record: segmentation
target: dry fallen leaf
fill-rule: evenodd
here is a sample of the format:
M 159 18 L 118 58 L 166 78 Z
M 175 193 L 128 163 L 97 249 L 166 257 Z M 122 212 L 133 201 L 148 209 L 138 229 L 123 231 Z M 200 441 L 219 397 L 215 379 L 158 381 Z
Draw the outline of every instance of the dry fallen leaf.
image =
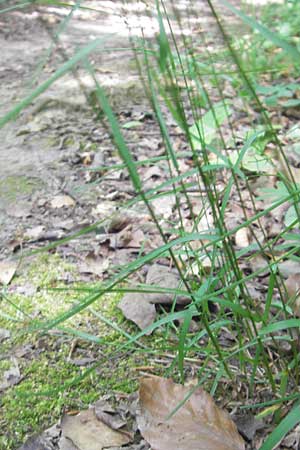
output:
M 140 408 L 138 415 L 138 426 L 142 435 L 150 444 L 153 449 L 160 450 L 245 450 L 244 442 L 229 414 L 216 406 L 211 396 L 202 389 L 198 387 L 188 399 L 170 419 L 166 419 L 174 410 L 190 393 L 190 388 L 175 383 L 171 380 L 158 377 L 150 377 L 141 379 L 139 394 Z
M 109 257 L 103 258 L 100 256 L 96 256 L 95 252 L 91 251 L 87 255 L 85 259 L 78 267 L 80 273 L 90 273 L 100 277 L 106 272 L 109 267 L 110 263 Z
M 293 274 L 289 276 L 285 283 L 285 285 L 288 295 L 288 300 L 291 300 L 291 306 L 296 316 L 300 317 L 300 273 L 296 273 L 298 274 Z
M 11 335 L 9 330 L 2 328 L 0 328 L 0 343 L 5 340 L 9 338 L 10 336 Z
M 124 315 L 127 319 L 133 321 L 142 331 L 149 326 L 155 321 L 156 313 L 155 305 L 150 303 L 147 298 L 147 294 L 139 293 L 128 293 L 123 297 L 118 306 L 121 310 Z
M 7 285 L 9 284 L 13 277 L 16 271 L 18 266 L 18 262 L 12 261 L 0 261 L 0 284 Z
M 26 230 L 24 237 L 29 240 L 37 240 L 45 234 L 46 228 L 45 226 L 41 225 L 34 227 Z
M 108 226 L 108 233 L 118 233 L 129 225 L 131 221 L 131 218 L 127 215 L 123 213 L 124 214 L 116 213 L 111 219 Z
M 152 205 L 154 209 L 156 214 L 163 217 L 163 218 L 167 219 L 172 215 L 172 211 L 174 206 L 176 202 L 176 200 L 174 196 L 170 195 L 166 196 L 165 194 L 165 196 L 161 196 L 156 198 L 152 201 Z
M 155 304 L 172 304 L 174 300 L 174 295 L 172 294 L 161 292 L 163 293 L 129 293 L 124 296 L 118 306 L 121 310 L 126 318 L 134 322 L 142 331 L 155 321 L 156 313 Z M 159 264 L 155 264 L 150 267 L 147 275 L 146 282 L 148 285 L 174 289 L 179 286 L 184 290 L 184 286 L 180 286 L 180 279 L 178 275 L 167 267 Z M 190 297 L 179 294 L 176 298 L 176 305 L 185 305 L 190 303 Z
M 235 235 L 235 242 L 238 248 L 246 248 L 248 247 L 250 243 L 249 241 L 248 232 L 247 228 L 242 228 L 238 230 Z
M 61 194 L 63 195 L 58 195 L 53 198 L 50 203 L 51 208 L 58 209 L 58 208 L 69 207 L 74 207 L 75 205 L 75 200 L 71 197 L 69 195 Z
M 93 409 L 89 409 L 75 416 L 64 415 L 61 423 L 62 433 L 64 437 L 70 439 L 75 445 L 78 450 L 100 450 L 111 447 L 115 447 L 124 445 L 130 442 L 131 439 L 125 434 L 112 429 L 102 422 L 103 421 L 98 420 Z
M 11 367 L 7 370 L 4 371 L 3 376 L 1 381 L 0 379 L 0 392 L 5 390 L 17 384 L 21 381 L 21 376 L 17 359 L 15 358 L 11 358 Z

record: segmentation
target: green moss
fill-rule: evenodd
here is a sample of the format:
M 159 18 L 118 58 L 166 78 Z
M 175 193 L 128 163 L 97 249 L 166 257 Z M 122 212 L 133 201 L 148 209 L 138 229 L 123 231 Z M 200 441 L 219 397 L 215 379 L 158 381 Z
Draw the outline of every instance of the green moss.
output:
M 63 410 L 82 410 L 106 393 L 117 391 L 128 393 L 136 391 L 138 382 L 138 368 L 149 364 L 147 347 L 162 348 L 165 344 L 165 336 L 160 332 L 151 337 L 147 336 L 142 340 L 147 349 L 132 346 L 126 347 L 120 352 L 116 350 L 128 340 L 123 333 L 136 334 L 137 328 L 126 320 L 117 307 L 121 294 L 105 294 L 92 305 L 93 311 L 85 309 L 62 324 L 62 328 L 51 334 L 41 334 L 28 332 L 29 327 L 38 322 L 52 320 L 84 300 L 90 294 L 86 289 L 94 289 L 100 285 L 80 282 L 76 266 L 65 261 L 58 255 L 41 254 L 35 261 L 25 262 L 12 282 L 8 293 L 1 303 L 0 327 L 10 329 L 11 337 L 0 344 L 0 354 L 8 356 L 0 362 L 0 381 L 5 371 L 11 367 L 10 355 L 20 350 L 30 348 L 22 357 L 17 358 L 22 379 L 18 384 L 4 391 L 0 401 L 0 449 L 6 450 L 16 449 L 29 436 L 54 424 L 60 417 Z M 99 365 L 87 377 L 81 378 L 89 366 L 76 365 L 76 361 L 82 360 L 89 357 Z M 33 287 L 31 294 L 21 295 L 16 288 L 24 285 Z M 77 291 L 65 285 L 64 281 L 70 274 L 76 281 L 72 286 L 82 291 Z M 91 340 L 86 339 L 78 333 L 89 333 Z M 14 321 L 8 320 L 5 315 L 12 317 Z M 105 318 L 105 322 L 100 320 L 99 315 Z M 116 327 L 124 332 L 119 332 Z
M 26 195 L 30 194 L 41 186 L 41 180 L 39 180 L 34 178 L 30 178 L 26 176 L 7 176 L 0 181 L 0 197 L 7 201 L 14 201 L 20 197 Z

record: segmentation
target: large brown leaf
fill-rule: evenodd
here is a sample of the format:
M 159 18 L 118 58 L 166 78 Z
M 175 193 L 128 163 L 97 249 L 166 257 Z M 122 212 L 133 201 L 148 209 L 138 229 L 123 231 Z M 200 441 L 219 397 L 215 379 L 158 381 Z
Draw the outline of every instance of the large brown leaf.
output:
M 139 394 L 140 408 L 138 416 L 138 425 L 142 435 L 150 444 L 153 450 L 244 450 L 244 443 L 228 413 L 217 407 L 210 395 L 200 388 L 196 389 L 190 397 L 170 419 L 166 420 L 168 416 L 188 395 L 191 388 L 176 384 L 171 380 L 158 377 L 150 377 L 141 379 Z
M 90 410 L 83 411 L 76 416 L 64 415 L 61 423 L 62 433 L 64 437 L 72 441 L 79 450 L 100 450 L 111 447 L 116 447 L 124 445 L 132 440 L 125 434 L 112 429 L 102 422 L 103 421 L 98 420 L 93 409 L 88 409 Z

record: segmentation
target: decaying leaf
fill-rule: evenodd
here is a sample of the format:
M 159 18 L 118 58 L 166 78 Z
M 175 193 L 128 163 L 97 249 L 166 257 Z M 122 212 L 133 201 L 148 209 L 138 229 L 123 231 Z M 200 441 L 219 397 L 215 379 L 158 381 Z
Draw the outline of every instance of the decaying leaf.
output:
M 169 196 L 164 195 L 156 198 L 152 201 L 152 204 L 154 208 L 156 214 L 162 216 L 166 219 L 170 217 L 172 215 L 172 211 L 176 200 L 174 195 L 167 195 Z
M 24 235 L 25 238 L 29 240 L 37 240 L 42 236 L 43 236 L 46 230 L 46 227 L 42 225 L 38 225 L 38 226 L 28 229 L 26 231 Z
M 11 366 L 8 370 L 4 371 L 2 380 L 0 380 L 0 392 L 5 390 L 12 386 L 13 386 L 19 383 L 21 379 L 21 376 L 17 360 L 16 358 L 12 358 L 11 362 Z
M 122 299 L 118 306 L 121 310 L 124 315 L 127 319 L 133 321 L 142 331 L 149 326 L 155 321 L 156 313 L 155 305 L 150 303 L 147 298 L 147 294 L 139 293 L 127 293 Z
M 89 409 L 75 416 L 64 415 L 61 423 L 62 433 L 64 437 L 71 440 L 79 450 L 100 450 L 115 446 L 115 447 L 124 445 L 130 442 L 131 439 L 125 434 L 112 429 L 102 422 L 103 421 L 98 420 L 93 409 Z
M 174 295 L 167 293 L 129 293 L 124 296 L 119 304 L 119 307 L 127 319 L 133 321 L 142 331 L 155 321 L 156 313 L 155 304 L 172 304 L 174 300 Z M 174 289 L 180 285 L 180 280 L 178 274 L 174 272 L 167 267 L 159 264 L 155 264 L 149 268 L 146 280 L 146 283 L 151 286 Z M 179 295 L 176 298 L 176 304 L 185 305 L 191 302 L 189 296 Z M 183 285 L 180 289 L 184 290 Z
M 245 450 L 244 442 L 229 414 L 216 406 L 211 396 L 201 388 L 197 388 L 188 399 L 170 419 L 166 419 L 190 393 L 190 388 L 175 383 L 171 380 L 158 377 L 150 377 L 141 379 L 139 394 L 140 408 L 138 416 L 138 426 L 142 435 L 150 444 L 153 449 L 160 450 Z
M 16 271 L 18 266 L 18 262 L 14 261 L 0 261 L 0 284 L 7 285 L 9 284 L 13 277 Z
M 288 295 L 288 300 L 291 300 L 291 304 L 290 304 L 296 316 L 300 317 L 300 273 L 296 273 L 298 274 L 294 274 L 290 275 L 286 281 L 285 285 Z
M 100 399 L 95 403 L 94 408 L 95 413 L 96 417 L 109 427 L 114 430 L 119 430 L 123 433 L 127 434 L 129 436 L 133 439 L 134 435 L 129 433 L 127 430 L 123 429 L 127 423 L 121 416 L 118 411 L 113 408 L 109 403 L 110 402 Z
M 88 273 L 93 274 L 100 277 L 108 269 L 110 264 L 110 260 L 108 257 L 104 258 L 95 254 L 96 253 L 92 251 L 87 254 L 87 255 L 84 261 L 80 264 L 78 268 L 80 273 Z
M 58 195 L 53 198 L 50 203 L 51 208 L 56 209 L 62 208 L 65 207 L 74 207 L 75 205 L 75 200 L 71 197 L 69 195 L 65 195 L 61 194 L 63 195 Z
M 0 343 L 6 339 L 8 339 L 10 336 L 10 331 L 6 329 L 2 328 L 0 328 Z
M 111 233 L 115 233 L 119 232 L 127 226 L 128 226 L 131 220 L 131 219 L 128 215 L 124 214 L 116 213 L 111 219 L 108 226 L 108 232 Z
M 59 438 L 61 433 L 60 428 L 57 424 L 44 431 L 39 434 L 36 434 L 30 437 L 22 446 L 17 449 L 20 450 L 56 450 L 59 448 L 59 450 L 79 450 L 70 442 L 70 446 L 63 445 L 63 440 Z M 57 443 L 59 439 L 59 447 L 58 447 Z

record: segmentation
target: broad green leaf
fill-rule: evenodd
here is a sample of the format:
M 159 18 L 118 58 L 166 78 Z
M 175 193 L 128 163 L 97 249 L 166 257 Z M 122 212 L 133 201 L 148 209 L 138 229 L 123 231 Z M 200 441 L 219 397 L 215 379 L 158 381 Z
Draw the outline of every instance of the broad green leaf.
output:
M 209 145 L 216 136 L 218 132 L 219 128 L 228 118 L 232 111 L 231 111 L 229 107 L 222 102 L 219 102 L 210 110 L 203 115 L 202 118 L 189 128 L 189 132 L 190 132 L 195 150 L 201 150 L 202 148 L 201 142 L 206 144 L 204 145 Z
M 242 162 L 242 167 L 247 170 L 251 172 L 261 173 L 262 172 L 267 173 L 271 171 L 273 167 L 272 165 L 265 156 L 258 153 L 253 149 L 251 147 L 245 154 L 243 159 Z

